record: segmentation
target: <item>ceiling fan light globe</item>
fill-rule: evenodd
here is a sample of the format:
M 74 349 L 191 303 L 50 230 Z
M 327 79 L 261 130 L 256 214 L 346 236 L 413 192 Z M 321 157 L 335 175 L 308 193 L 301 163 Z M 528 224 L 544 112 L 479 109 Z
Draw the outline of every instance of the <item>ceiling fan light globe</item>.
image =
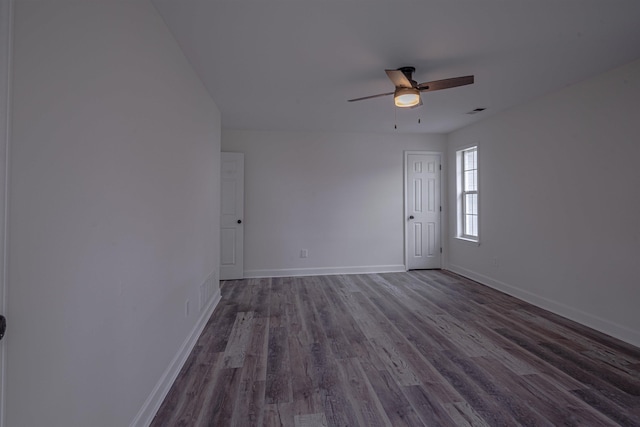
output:
M 414 88 L 400 88 L 395 91 L 394 96 L 394 102 L 396 106 L 401 108 L 412 107 L 418 105 L 420 101 L 420 97 L 418 89 Z

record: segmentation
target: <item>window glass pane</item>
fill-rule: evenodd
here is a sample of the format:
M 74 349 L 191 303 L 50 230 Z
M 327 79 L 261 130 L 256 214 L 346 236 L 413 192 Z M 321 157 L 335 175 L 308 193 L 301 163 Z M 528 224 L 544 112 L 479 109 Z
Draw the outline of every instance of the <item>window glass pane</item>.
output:
M 477 207 L 477 194 L 465 194 L 465 199 L 464 214 L 471 214 L 476 215 L 478 214 Z
M 477 190 L 476 183 L 476 171 L 474 170 L 470 170 L 472 171 L 468 171 L 464 172 L 464 191 L 475 191 Z
M 475 215 L 465 215 L 465 227 L 464 234 L 470 236 L 477 236 L 478 233 L 477 228 L 478 227 L 477 222 L 478 217 Z
M 472 154 L 470 151 L 466 150 L 465 152 L 464 150 L 464 157 L 463 161 L 464 165 L 464 169 L 465 171 L 470 169 L 473 167 L 471 166 L 472 160 Z
M 471 233 L 473 218 L 471 215 L 465 215 L 464 217 L 465 221 L 464 232 L 465 235 L 471 235 Z
M 465 150 L 464 153 L 464 170 L 476 169 L 476 151 L 475 149 L 471 149 L 469 150 Z
M 474 215 L 470 218 L 472 218 L 471 224 L 471 228 L 469 234 L 473 236 L 477 236 L 478 234 L 477 228 L 478 228 L 477 221 L 478 217 L 475 215 Z

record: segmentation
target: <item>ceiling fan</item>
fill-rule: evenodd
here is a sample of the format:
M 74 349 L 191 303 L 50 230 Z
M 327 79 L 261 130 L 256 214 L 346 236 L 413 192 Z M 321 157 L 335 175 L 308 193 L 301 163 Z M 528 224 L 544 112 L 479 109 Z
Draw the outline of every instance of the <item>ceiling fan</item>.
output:
M 391 92 L 374 95 L 358 98 L 348 100 L 348 102 L 358 101 L 391 95 L 394 95 L 394 102 L 397 107 L 417 107 L 423 104 L 420 96 L 420 92 L 432 91 L 457 87 L 472 84 L 474 83 L 474 75 L 451 78 L 422 83 L 418 83 L 411 77 L 415 71 L 415 67 L 408 66 L 393 70 L 385 70 L 386 74 L 395 86 L 395 90 Z

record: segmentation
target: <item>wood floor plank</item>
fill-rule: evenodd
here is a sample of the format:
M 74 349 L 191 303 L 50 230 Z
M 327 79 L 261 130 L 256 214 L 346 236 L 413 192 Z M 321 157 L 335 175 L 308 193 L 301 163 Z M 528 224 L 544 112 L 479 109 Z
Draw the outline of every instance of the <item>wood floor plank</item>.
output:
M 399 386 L 392 376 L 386 370 L 376 371 L 366 369 L 367 377 L 380 401 L 392 426 L 396 427 L 405 426 L 419 426 L 424 425 L 414 410 Z
M 233 416 L 233 405 L 236 400 L 237 393 L 240 385 L 240 369 L 234 368 L 220 369 L 210 388 L 203 390 L 202 395 L 205 397 L 206 405 L 203 406 L 195 419 L 194 425 L 201 426 L 215 426 L 228 425 Z
M 253 320 L 253 329 L 251 332 L 241 370 L 240 384 L 236 401 L 234 407 L 231 425 L 260 425 L 263 417 L 264 399 L 266 387 L 266 373 L 268 350 L 267 334 L 269 317 L 256 317 L 251 320 Z
M 476 382 L 477 380 L 471 377 L 457 364 L 453 363 L 451 358 L 451 354 L 445 353 L 434 354 L 430 359 L 441 374 L 448 381 L 473 409 L 474 412 L 478 414 L 490 425 L 517 425 L 518 423 L 509 411 L 505 411 L 498 401 L 494 397 L 486 392 L 481 385 Z
M 574 394 L 569 391 L 555 388 L 553 383 L 545 377 L 541 375 L 534 374 L 523 376 L 520 380 L 521 386 L 534 394 L 539 401 L 537 408 L 541 413 L 546 414 L 547 418 L 556 420 L 561 419 L 565 420 L 564 425 L 587 426 L 613 426 L 617 424 L 605 416 L 605 415 L 591 407 L 586 407 Z M 560 414 L 555 413 L 560 410 Z
M 313 413 L 315 414 L 294 415 L 294 427 L 327 427 L 328 425 L 326 417 L 324 413 Z
M 385 301 L 375 297 L 367 298 L 360 296 L 360 300 L 364 310 L 361 314 L 362 321 L 368 319 L 368 325 L 365 329 L 365 335 L 369 334 L 369 339 L 374 347 L 379 349 L 379 356 L 386 364 L 387 369 L 396 375 L 400 385 L 419 385 L 422 381 L 433 382 L 438 382 L 442 379 L 435 369 L 420 353 L 404 335 L 400 333 L 396 326 L 399 316 L 392 315 L 387 309 Z M 376 322 L 376 318 L 382 315 L 387 317 L 382 317 L 386 321 Z
M 628 410 L 623 406 L 617 404 L 596 391 L 588 388 L 571 391 L 584 402 L 620 425 L 625 426 L 640 426 L 640 412 L 636 408 Z
M 455 426 L 460 427 L 491 427 L 473 408 L 472 406 L 465 401 L 461 402 L 456 402 L 444 405 Z
M 288 316 L 288 326 L 290 338 L 296 341 L 299 345 L 306 346 L 310 345 L 313 341 L 308 327 L 306 318 L 307 314 L 305 310 L 307 307 L 302 304 L 300 296 L 300 292 L 290 292 L 287 296 L 287 301 L 289 309 Z M 294 286 L 299 289 L 303 285 L 302 281 L 294 279 Z
M 631 396 L 619 390 L 607 383 L 596 369 L 582 368 L 556 354 L 557 347 L 548 342 L 534 343 L 526 337 L 513 331 L 502 330 L 501 333 L 517 342 L 525 349 L 566 373 L 579 382 L 583 384 L 584 388 L 572 390 L 575 395 L 583 399 L 587 404 L 615 420 L 624 420 L 623 425 L 640 425 L 640 413 L 635 414 L 640 406 L 640 401 L 637 396 Z M 629 424 L 630 420 L 636 420 L 636 422 Z
M 343 320 L 342 324 L 346 324 L 344 333 L 349 342 L 352 355 L 358 359 L 361 365 L 373 366 L 377 370 L 386 369 L 384 365 L 373 346 L 361 329 L 361 323 L 357 320 L 363 320 L 363 315 L 359 313 L 361 307 L 357 300 L 362 293 L 358 290 L 353 292 L 349 291 L 343 294 L 344 287 L 338 285 L 337 293 L 341 298 L 344 305 L 338 309 L 342 310 L 340 315 Z
M 270 327 L 269 331 L 268 354 L 267 359 L 266 382 L 265 400 L 267 404 L 292 402 L 291 378 L 290 373 L 290 362 L 288 346 L 288 336 L 287 329 L 283 327 Z
M 197 415 L 201 409 L 202 402 L 200 400 L 203 396 L 204 391 L 213 380 L 213 373 L 215 372 L 216 360 L 222 358 L 222 353 L 217 353 L 212 355 L 211 359 L 209 363 L 189 364 L 188 369 L 184 371 L 179 375 L 160 409 L 154 419 L 152 426 L 156 427 L 178 425 L 194 425 L 193 420 Z M 197 358 L 191 355 L 190 359 Z
M 222 282 L 220 301 L 154 419 L 151 426 L 283 426 L 290 427 L 327 426 L 494 426 L 503 425 L 640 426 L 640 349 L 447 271 L 413 271 L 405 273 L 371 274 L 237 280 Z
M 340 374 L 347 391 L 348 398 L 356 413 L 359 425 L 374 427 L 388 426 L 392 426 L 391 422 L 388 418 L 381 403 L 358 360 L 359 359 L 342 359 L 337 361 Z
M 245 294 L 243 299 L 236 299 L 237 307 L 238 312 L 253 312 L 255 317 L 265 317 L 269 316 L 269 310 L 270 306 L 269 301 L 269 297 L 271 285 L 271 279 L 248 279 L 239 286 L 241 287 L 245 287 L 247 293 Z
M 266 427 L 283 427 L 294 426 L 295 420 L 292 409 L 292 402 L 281 402 L 279 403 L 265 405 L 263 425 Z
M 223 367 L 226 368 L 239 368 L 243 366 L 248 344 L 253 330 L 253 312 L 238 312 L 225 349 Z
M 516 374 L 521 375 L 536 374 L 541 371 L 537 368 L 525 358 L 513 351 L 513 347 L 509 345 L 509 341 L 505 340 L 502 336 L 498 334 L 493 330 L 481 324 L 474 323 L 474 328 L 484 337 L 483 341 L 487 343 L 487 348 L 491 356 L 498 360 L 508 369 Z
M 325 277 L 318 277 L 318 286 L 313 286 L 308 289 L 313 300 L 313 304 L 317 313 L 329 345 L 336 358 L 348 358 L 353 357 L 353 353 L 350 341 L 348 340 L 343 331 L 346 325 L 340 323 L 337 312 L 339 312 L 329 301 L 323 291 L 329 284 L 329 280 Z
M 427 389 L 422 385 L 403 387 L 403 392 L 418 416 L 425 425 L 451 425 L 454 421 L 449 415 L 441 401 L 440 396 Z
M 265 408 L 265 381 L 255 381 L 248 377 L 243 377 L 239 386 L 238 395 L 233 410 L 231 421 L 228 425 L 240 426 L 261 425 L 263 421 Z
M 502 330 L 515 326 L 509 319 L 510 312 L 496 316 L 494 311 L 490 309 L 491 319 L 491 323 L 486 323 L 481 327 L 485 334 L 489 336 L 508 353 L 515 358 L 516 363 L 521 363 L 532 367 L 534 371 L 546 377 L 557 387 L 564 390 L 572 390 L 582 388 L 583 384 L 565 372 L 557 368 L 557 367 L 518 344 L 517 340 L 510 339 L 498 332 Z M 519 372 L 519 369 L 510 362 L 506 366 L 519 374 L 526 375 L 528 368 L 523 372 Z
M 338 360 L 332 357 L 332 353 L 326 342 L 324 343 L 314 343 L 310 351 L 312 358 L 314 385 L 319 392 L 323 411 L 327 419 L 328 425 L 337 426 L 358 425 L 356 416 L 353 407 L 348 403 L 347 392 L 339 376 L 337 366 Z
M 211 320 L 208 323 L 208 325 L 215 325 L 215 334 L 209 332 L 209 328 L 205 328 L 205 332 L 210 338 L 201 342 L 203 352 L 211 354 L 212 353 L 220 353 L 225 351 L 227 343 L 237 316 L 237 305 L 231 304 L 225 304 L 220 307 L 220 310 L 215 310 Z
M 371 314 L 374 308 L 370 306 L 364 297 L 360 298 L 362 310 L 359 310 L 356 322 L 358 322 L 365 336 L 384 365 L 385 369 L 391 373 L 399 384 L 404 385 L 416 385 L 422 383 L 416 369 L 409 363 L 402 351 L 403 346 L 394 341 L 380 326 L 385 324 L 376 321 L 375 316 Z M 403 347 L 408 349 L 408 344 Z
M 255 366 L 249 365 L 248 368 L 252 369 L 252 377 L 254 381 L 266 381 L 266 377 L 268 357 L 269 319 L 268 317 L 253 317 L 253 329 L 251 339 L 247 347 L 247 355 L 252 357 L 251 361 L 255 364 Z M 246 362 L 243 366 L 247 366 Z
M 518 414 L 516 418 L 522 423 L 528 425 L 552 425 L 556 424 L 565 425 L 575 425 L 576 416 L 565 408 L 556 407 L 553 402 L 543 396 L 538 394 L 535 388 L 526 387 L 526 379 L 519 375 L 515 374 L 508 370 L 503 369 L 500 362 L 490 357 L 473 358 L 473 365 L 480 371 L 488 375 L 492 383 L 500 384 L 499 392 L 504 393 L 503 400 L 510 400 L 509 406 L 517 406 L 516 410 Z M 526 406 L 523 409 L 521 402 Z
M 287 323 L 287 302 L 286 293 L 290 279 L 286 280 L 288 278 L 274 278 L 271 283 L 269 295 L 269 310 L 270 326 L 274 328 L 281 327 L 286 327 Z
M 566 373 L 584 385 L 590 385 L 608 395 L 615 400 L 623 400 L 622 405 L 632 405 L 637 403 L 640 395 L 640 382 L 612 371 L 597 360 L 590 359 L 577 353 L 567 346 L 563 346 L 564 342 L 555 342 L 547 338 L 542 331 L 530 329 L 525 325 L 513 325 L 509 330 L 505 329 L 496 330 L 502 335 L 509 338 L 530 352 Z
M 410 342 L 420 341 L 422 350 L 428 353 L 432 351 L 440 351 L 446 348 L 453 348 L 450 342 L 436 330 L 433 328 L 432 315 L 430 315 L 430 310 L 424 310 L 423 302 L 417 301 L 410 295 L 407 295 L 407 299 L 399 300 L 392 298 L 386 298 L 384 292 L 376 292 L 375 287 L 368 286 L 365 278 L 359 276 L 359 281 L 366 290 L 380 296 L 371 302 L 381 301 L 381 299 L 385 301 L 384 305 L 377 304 L 378 308 L 390 322 L 398 328 L 402 329 L 404 334 L 408 337 L 415 337 L 415 339 L 408 338 Z
M 305 328 L 308 335 L 308 339 L 309 343 L 327 342 L 327 337 L 322 325 L 321 321 L 314 304 L 311 291 L 318 284 L 314 279 L 316 278 L 308 278 L 296 288 L 298 298 L 296 302 L 299 303 L 299 311 L 304 321 Z
M 621 375 L 629 375 L 640 379 L 640 372 L 637 368 L 640 364 L 640 362 L 636 362 L 635 359 L 623 354 L 619 354 L 605 348 L 596 348 L 583 351 L 583 353 L 588 359 L 598 360 L 611 367 L 615 371 L 622 371 Z
M 327 427 L 327 417 L 321 412 L 317 414 L 313 414 L 295 415 L 293 418 L 293 422 L 296 427 Z
M 321 398 L 319 390 L 314 385 L 314 374 L 311 353 L 311 347 L 313 343 L 310 340 L 310 336 L 306 327 L 305 312 L 301 305 L 299 298 L 295 295 L 291 295 L 292 301 L 291 309 L 289 313 L 289 335 L 288 344 L 290 363 L 291 377 L 296 380 L 291 382 L 293 401 L 293 410 L 294 416 L 313 414 L 322 414 L 323 418 Z M 300 418 L 306 423 L 312 422 L 315 418 L 311 417 L 309 418 Z

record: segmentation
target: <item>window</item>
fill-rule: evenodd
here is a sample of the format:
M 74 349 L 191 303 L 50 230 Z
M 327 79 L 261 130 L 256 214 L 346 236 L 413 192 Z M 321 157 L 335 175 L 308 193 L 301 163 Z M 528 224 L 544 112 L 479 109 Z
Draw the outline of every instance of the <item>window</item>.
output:
M 457 176 L 458 198 L 458 237 L 469 240 L 478 241 L 479 234 L 478 229 L 478 150 L 476 145 L 459 151 L 457 153 L 458 172 Z

